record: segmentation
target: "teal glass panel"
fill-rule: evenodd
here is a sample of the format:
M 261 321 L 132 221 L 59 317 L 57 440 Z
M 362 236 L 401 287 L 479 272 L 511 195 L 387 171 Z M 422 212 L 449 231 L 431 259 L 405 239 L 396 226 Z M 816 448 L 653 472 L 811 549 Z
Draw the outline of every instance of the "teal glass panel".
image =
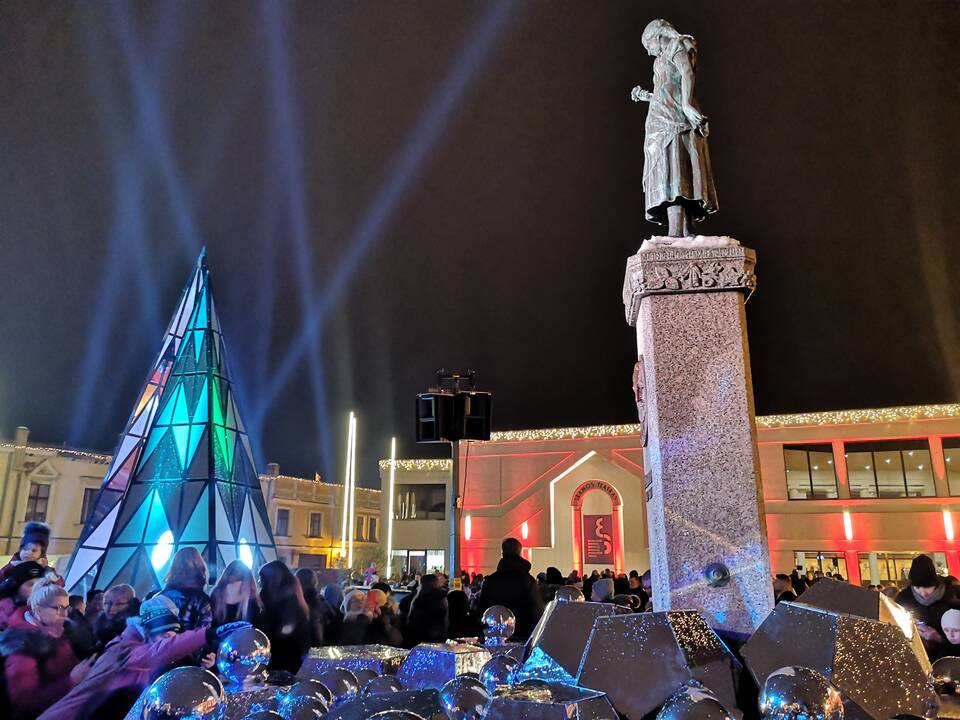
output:
M 195 360 L 199 368 L 203 348 L 204 332 L 203 330 L 195 330 L 193 333 Z
M 114 547 L 108 550 L 105 555 L 99 578 L 102 587 L 109 587 L 112 583 L 114 579 L 136 551 L 137 547 Z
M 216 525 L 216 536 L 219 541 L 232 543 L 234 539 L 233 531 L 225 510 L 223 502 L 219 492 L 217 492 L 215 500 Z
M 170 531 L 170 526 L 161 500 L 156 492 L 154 492 L 149 519 L 148 519 L 144 543 L 155 544 L 164 533 Z
M 186 468 L 191 466 L 197 447 L 205 431 L 205 425 L 194 424 L 190 428 L 190 435 L 188 448 L 185 461 L 182 466 Z
M 190 425 L 176 425 L 171 428 L 176 444 L 177 452 L 180 463 L 182 469 L 187 467 L 187 453 L 189 441 Z
M 205 423 L 208 421 L 209 413 L 208 386 L 206 379 L 204 378 L 198 400 L 193 412 L 192 422 L 197 423 Z
M 209 526 L 208 494 L 206 489 L 204 489 L 184 529 L 180 539 L 182 542 L 197 541 L 204 541 L 208 538 Z
M 175 407 L 173 413 L 173 424 L 190 424 L 190 417 L 187 400 L 182 385 L 178 389 Z
M 143 542 L 144 532 L 152 502 L 156 492 L 154 491 L 148 495 L 127 524 L 117 537 L 115 542 L 123 544 L 130 543 L 134 543 L 138 544 Z

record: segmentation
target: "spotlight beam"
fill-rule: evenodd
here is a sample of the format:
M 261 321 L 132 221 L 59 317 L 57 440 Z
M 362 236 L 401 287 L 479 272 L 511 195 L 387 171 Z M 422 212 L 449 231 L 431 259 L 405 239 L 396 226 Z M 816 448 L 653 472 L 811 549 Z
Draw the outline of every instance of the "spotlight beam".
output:
M 296 367 L 310 350 L 312 338 L 323 331 L 323 322 L 344 291 L 364 258 L 398 209 L 415 176 L 419 173 L 473 80 L 491 52 L 515 5 L 508 0 L 497 0 L 488 10 L 449 72 L 432 97 L 424 114 L 405 142 L 403 150 L 395 160 L 373 203 L 351 235 L 345 255 L 314 303 L 315 311 L 284 356 L 266 390 L 261 394 L 258 414 L 264 414 L 290 380 Z

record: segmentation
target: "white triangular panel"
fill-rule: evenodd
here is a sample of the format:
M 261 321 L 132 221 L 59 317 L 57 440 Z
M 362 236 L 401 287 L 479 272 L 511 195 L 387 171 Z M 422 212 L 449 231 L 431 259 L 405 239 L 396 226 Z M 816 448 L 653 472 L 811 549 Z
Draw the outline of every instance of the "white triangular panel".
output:
M 81 548 L 76 551 L 68 576 L 65 581 L 65 586 L 69 588 L 73 587 L 93 566 L 103 555 L 104 551 L 95 549 L 85 548 Z
M 94 532 L 90 534 L 84 543 L 84 547 L 101 548 L 105 549 L 108 545 L 113 529 L 117 519 L 121 503 L 119 501 L 103 520 Z

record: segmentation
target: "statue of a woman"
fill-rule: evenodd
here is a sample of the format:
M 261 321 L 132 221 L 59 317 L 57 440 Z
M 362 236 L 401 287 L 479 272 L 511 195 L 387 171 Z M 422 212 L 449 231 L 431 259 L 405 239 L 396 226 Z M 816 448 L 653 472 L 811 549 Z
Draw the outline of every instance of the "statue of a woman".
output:
M 642 34 L 642 44 L 654 59 L 653 90 L 648 92 L 639 86 L 632 89 L 631 97 L 635 102 L 647 101 L 649 105 L 645 128 L 643 185 L 645 194 L 647 219 L 660 224 L 668 224 L 668 236 L 681 237 L 693 235 L 692 223 L 703 219 L 706 215 L 717 211 L 718 207 L 706 140 L 709 130 L 706 116 L 701 113 L 694 96 L 696 68 L 696 40 L 691 36 L 681 34 L 664 19 L 649 22 Z

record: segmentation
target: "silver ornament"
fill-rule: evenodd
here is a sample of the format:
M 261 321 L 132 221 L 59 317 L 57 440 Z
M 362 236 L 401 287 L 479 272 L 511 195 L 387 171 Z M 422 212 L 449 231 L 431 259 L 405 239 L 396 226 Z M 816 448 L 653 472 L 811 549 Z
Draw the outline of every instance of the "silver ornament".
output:
M 954 694 L 960 684 L 960 657 L 954 656 L 947 656 L 939 659 L 932 664 L 932 675 L 938 694 Z
M 180 667 L 169 671 L 156 680 L 146 691 L 143 707 L 143 720 L 212 720 L 220 716 L 224 703 L 224 691 L 220 680 L 211 672 L 199 667 Z
M 325 686 L 331 693 L 333 697 L 332 707 L 351 699 L 359 692 L 359 685 L 356 675 L 352 672 L 344 668 L 336 668 L 324 672 L 317 676 L 317 680 Z
M 333 695 L 326 685 L 314 679 L 302 679 L 296 681 L 287 691 L 280 696 L 280 703 L 291 702 L 295 699 L 301 697 L 309 697 L 319 699 L 328 707 L 332 705 L 334 699 Z
M 280 711 L 284 720 L 318 720 L 328 713 L 328 705 L 317 697 L 305 696 L 300 696 L 291 699 L 287 702 L 281 702 L 280 707 Z
M 378 712 L 369 716 L 368 720 L 376 719 L 379 720 L 426 720 L 423 716 L 408 710 L 400 710 L 392 709 Z
M 480 720 L 490 699 L 490 695 L 484 686 L 477 680 L 461 676 L 448 681 L 440 691 L 441 704 L 450 720 Z
M 276 712 L 268 710 L 263 710 L 261 711 L 254 712 L 245 716 L 243 720 L 284 720 L 282 715 L 281 715 Z
M 364 697 L 372 695 L 400 692 L 403 690 L 403 685 L 396 677 L 388 675 L 381 675 L 370 679 L 364 685 L 361 694 Z
M 481 620 L 484 627 L 485 644 L 489 645 L 498 646 L 503 644 L 514 634 L 516 621 L 514 613 L 503 605 L 495 605 L 488 608 L 483 614 Z
M 479 679 L 491 695 L 495 693 L 497 688 L 513 684 L 515 675 L 520 666 L 520 662 L 505 652 L 494 656 L 484 664 L 479 673 Z
M 571 585 L 566 585 L 559 588 L 556 593 L 555 598 L 556 602 L 584 602 L 585 598 L 583 592 L 575 586 Z
M 839 693 L 822 674 L 813 669 L 797 666 L 788 666 L 772 672 L 766 679 L 759 700 L 761 713 L 766 720 L 842 720 L 844 713 L 843 703 Z
M 270 660 L 271 648 L 269 638 L 261 631 L 252 627 L 246 627 L 233 632 L 220 643 L 217 655 L 217 668 L 220 674 L 229 685 L 242 685 L 245 679 L 255 677 L 265 670 Z
M 352 671 L 357 679 L 358 685 L 361 688 L 365 687 L 366 683 L 371 679 L 379 676 L 379 674 L 373 669 L 364 667 Z
M 692 681 L 672 695 L 666 702 L 657 715 L 656 720 L 735 720 L 736 718 L 719 700 L 714 694 L 705 688 L 698 682 Z

